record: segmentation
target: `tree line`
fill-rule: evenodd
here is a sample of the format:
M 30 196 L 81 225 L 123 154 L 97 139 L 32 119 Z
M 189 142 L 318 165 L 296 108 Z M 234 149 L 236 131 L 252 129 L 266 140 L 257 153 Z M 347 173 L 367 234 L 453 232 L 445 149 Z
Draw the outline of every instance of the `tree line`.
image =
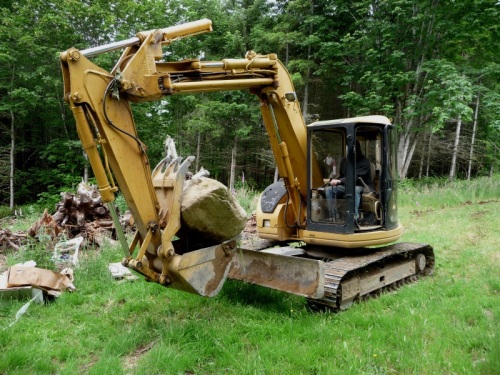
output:
M 203 18 L 211 18 L 214 32 L 171 44 L 165 51 L 166 61 L 201 57 L 207 60 L 243 57 L 248 49 L 263 53 L 276 53 L 289 69 L 295 84 L 306 122 L 379 113 L 391 118 L 398 129 L 399 139 L 398 161 L 400 178 L 422 178 L 428 176 L 446 176 L 451 179 L 493 174 L 499 164 L 500 142 L 499 27 L 500 6 L 489 0 L 444 1 L 440 0 L 226 0 L 153 0 L 145 2 L 130 0 L 58 0 L 50 2 L 36 0 L 0 1 L 0 204 L 11 205 L 29 203 L 71 187 L 80 181 L 88 167 L 77 136 L 72 115 L 64 101 L 59 53 L 71 47 L 82 49 L 130 38 L 140 31 L 166 27 Z M 175 139 L 179 155 L 197 155 L 196 167 L 202 166 L 223 183 L 243 184 L 260 189 L 272 182 L 275 169 L 256 99 L 247 92 L 223 92 L 167 97 L 160 101 L 133 106 L 136 123 L 153 165 L 161 159 L 166 135 Z M 92 58 L 97 65 L 110 69 L 119 55 L 118 51 Z M 238 177 L 230 182 L 231 164 Z

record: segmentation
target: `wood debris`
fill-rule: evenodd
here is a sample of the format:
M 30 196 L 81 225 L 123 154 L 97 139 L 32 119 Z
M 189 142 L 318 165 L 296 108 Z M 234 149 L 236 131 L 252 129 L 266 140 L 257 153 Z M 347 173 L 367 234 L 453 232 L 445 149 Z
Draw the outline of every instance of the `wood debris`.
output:
M 48 235 L 54 241 L 62 232 L 70 239 L 79 236 L 85 238 L 87 243 L 101 245 L 105 237 L 114 238 L 115 234 L 112 219 L 107 206 L 103 204 L 97 187 L 81 183 L 79 184 L 76 194 L 67 192 L 61 193 L 61 200 L 56 205 L 56 211 L 51 216 L 46 209 L 40 219 L 32 225 L 28 232 L 30 236 L 35 237 L 42 235 Z
M 97 239 L 106 234 L 113 237 L 113 222 L 108 209 L 102 201 L 96 186 L 84 188 L 80 185 L 76 194 L 64 193 L 62 200 L 56 207 L 56 211 L 53 216 L 55 221 L 63 227 L 64 227 L 70 238 L 81 235 L 88 240 L 86 241 L 92 243 L 101 242 Z
M 0 228 L 0 253 L 6 252 L 4 251 L 9 248 L 16 250 L 16 251 L 25 243 L 27 236 L 24 232 L 13 232 L 8 229 L 4 229 Z

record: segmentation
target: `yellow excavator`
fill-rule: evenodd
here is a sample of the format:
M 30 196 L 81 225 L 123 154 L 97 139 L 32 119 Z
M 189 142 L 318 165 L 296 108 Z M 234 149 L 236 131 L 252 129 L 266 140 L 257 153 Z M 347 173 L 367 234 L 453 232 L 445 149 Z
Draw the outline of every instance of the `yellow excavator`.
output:
M 116 192 L 120 189 L 132 214 L 137 229 L 130 245 L 123 235 L 119 236 L 125 255 L 123 264 L 159 284 L 204 296 L 216 295 L 228 277 L 306 297 L 311 306 L 340 310 L 348 308 L 354 301 L 432 273 L 434 266 L 433 248 L 427 244 L 396 243 L 402 233 L 397 210 L 396 130 L 385 116 L 370 116 L 316 122 L 306 126 L 290 76 L 275 54 L 261 55 L 251 51 L 242 59 L 165 61 L 164 47 L 180 39 L 212 31 L 212 21 L 204 19 L 167 28 L 142 32 L 127 40 L 83 50 L 69 49 L 60 55 L 64 82 L 64 96 L 74 115 L 78 133 L 93 170 L 102 199 L 110 205 L 116 228 L 120 226 L 113 205 Z M 185 176 L 194 157 L 176 159 L 151 170 L 145 146 L 138 137 L 131 109 L 131 102 L 155 101 L 170 95 L 221 91 L 224 90 L 250 90 L 257 98 L 280 178 L 263 192 L 259 200 L 256 216 L 258 238 L 229 239 L 217 245 L 198 249 L 180 249 L 174 239 L 182 226 L 180 209 Z M 124 51 L 110 72 L 90 62 L 93 56 L 119 49 Z M 365 168 L 364 180 L 358 174 L 362 157 Z

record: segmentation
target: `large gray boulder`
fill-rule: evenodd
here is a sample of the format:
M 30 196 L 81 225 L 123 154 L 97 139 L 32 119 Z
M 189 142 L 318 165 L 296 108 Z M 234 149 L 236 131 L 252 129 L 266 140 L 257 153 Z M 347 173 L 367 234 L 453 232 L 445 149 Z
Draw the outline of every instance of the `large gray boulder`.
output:
M 205 177 L 199 177 L 187 181 L 181 201 L 181 220 L 182 224 L 181 229 L 178 235 L 185 240 L 188 240 L 193 243 L 198 242 L 207 245 L 219 243 L 232 238 L 240 234 L 244 228 L 247 221 L 247 214 L 226 186 L 215 180 Z

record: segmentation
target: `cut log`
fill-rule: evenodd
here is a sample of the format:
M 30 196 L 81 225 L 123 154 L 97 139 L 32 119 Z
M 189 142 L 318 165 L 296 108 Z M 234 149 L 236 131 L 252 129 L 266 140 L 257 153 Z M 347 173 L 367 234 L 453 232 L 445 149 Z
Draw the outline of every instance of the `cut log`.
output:
M 26 234 L 21 232 L 17 232 L 13 233 L 8 229 L 4 229 L 0 228 L 0 254 L 6 250 L 19 250 L 20 246 L 22 246 L 26 241 Z
M 107 214 L 108 214 L 109 211 L 105 207 L 101 206 L 94 208 L 94 214 L 98 216 L 103 216 Z
M 66 193 L 61 193 L 62 199 L 62 201 L 58 204 L 62 204 L 63 207 L 67 208 L 72 206 L 73 204 L 73 199 L 74 195 L 70 193 L 64 192 Z
M 212 244 L 219 243 L 232 238 L 240 234 L 244 228 L 247 221 L 247 214 L 226 186 L 215 180 L 205 177 L 201 177 L 187 181 L 181 200 L 181 229 L 178 235 L 182 238 L 189 238 L 189 241 L 194 242 L 194 238 L 198 242 L 208 246 Z

